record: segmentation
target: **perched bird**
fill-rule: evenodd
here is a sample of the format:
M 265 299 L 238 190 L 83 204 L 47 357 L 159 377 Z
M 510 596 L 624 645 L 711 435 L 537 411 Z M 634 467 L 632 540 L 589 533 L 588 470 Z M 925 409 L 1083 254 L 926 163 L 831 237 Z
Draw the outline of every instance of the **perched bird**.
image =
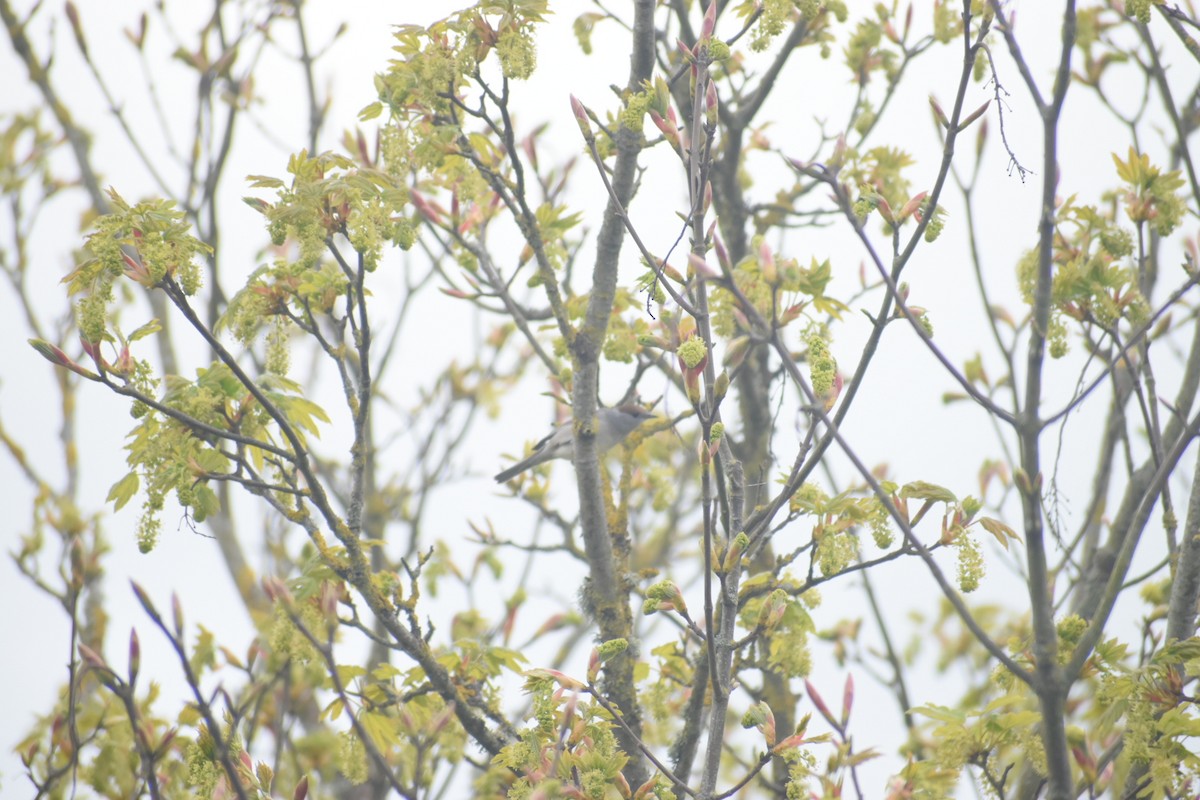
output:
M 598 452 L 602 454 L 620 443 L 644 421 L 654 416 L 650 411 L 633 404 L 625 404 L 615 408 L 599 408 L 597 414 L 598 423 L 595 439 Z M 497 474 L 494 479 L 499 483 L 506 482 L 532 467 L 556 458 L 573 459 L 573 423 L 567 422 L 556 427 L 551 433 L 536 444 L 533 452 L 530 456 Z

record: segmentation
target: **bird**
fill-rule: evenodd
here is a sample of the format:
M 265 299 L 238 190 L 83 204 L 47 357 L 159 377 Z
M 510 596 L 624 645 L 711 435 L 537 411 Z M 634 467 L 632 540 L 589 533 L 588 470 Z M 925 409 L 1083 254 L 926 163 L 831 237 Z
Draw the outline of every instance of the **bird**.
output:
M 624 404 L 614 408 L 600 408 L 597 412 L 598 423 L 595 438 L 598 453 L 603 454 L 621 442 L 645 421 L 654 417 L 650 411 L 635 404 Z M 552 432 L 535 445 L 533 453 L 525 459 L 498 473 L 495 477 L 496 483 L 504 483 L 532 467 L 556 458 L 573 459 L 573 422 L 568 422 L 557 426 Z

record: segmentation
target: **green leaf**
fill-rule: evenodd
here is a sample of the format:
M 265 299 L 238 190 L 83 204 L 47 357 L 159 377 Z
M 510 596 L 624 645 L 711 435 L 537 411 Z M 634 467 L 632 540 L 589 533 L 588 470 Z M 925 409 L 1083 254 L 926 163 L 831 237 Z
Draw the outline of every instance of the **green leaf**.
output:
M 333 721 L 339 718 L 345 706 L 343 702 L 339 697 L 328 704 L 322 711 L 319 717 L 322 721 Z
M 518 651 L 501 647 L 494 647 L 488 649 L 488 657 L 491 662 L 499 666 L 505 667 L 514 672 L 519 672 L 528 660 Z
M 369 104 L 359 111 L 358 116 L 360 121 L 368 121 L 376 118 L 382 113 L 383 107 L 382 102 L 376 101 Z
M 284 189 L 286 185 L 282 180 L 271 176 L 255 175 L 248 175 L 246 179 L 252 188 Z
M 1012 539 L 1019 542 L 1021 541 L 1021 536 L 1011 528 L 1002 522 L 996 519 L 988 517 L 982 517 L 978 521 L 981 526 L 988 532 L 994 536 L 1007 551 L 1008 547 L 1008 540 Z
M 900 496 L 904 498 L 926 500 L 937 502 L 954 503 L 958 501 L 956 495 L 948 489 L 941 486 L 923 481 L 915 481 L 904 485 L 900 491 Z
M 229 459 L 224 454 L 217 450 L 209 448 L 205 448 L 195 453 L 193 457 L 196 463 L 205 473 L 213 475 L 223 473 L 229 468 Z
M 544 238 L 551 241 L 562 237 L 565 233 L 578 224 L 582 219 L 582 211 L 567 215 L 565 206 L 553 206 L 545 202 L 536 210 L 535 215 Z
M 928 704 L 913 708 L 911 713 L 920 714 L 936 721 L 953 724 L 960 724 L 965 721 L 966 715 L 962 712 L 955 709 L 934 704 Z
M 321 406 L 303 397 L 276 395 L 273 399 L 292 423 L 314 435 L 319 437 L 319 430 L 314 419 L 328 424 L 331 420 Z
M 1019 730 L 1031 728 L 1040 722 L 1042 718 L 1040 712 L 1033 710 L 1025 710 L 1003 715 L 999 719 L 1002 728 L 1006 730 Z
M 497 164 L 501 162 L 503 155 L 501 150 L 492 138 L 481 133 L 470 133 L 467 137 L 471 147 L 485 164 Z
M 808 268 L 798 268 L 798 290 L 816 299 L 825 299 L 840 306 L 843 310 L 847 308 L 844 304 L 824 297 L 824 292 L 832 278 L 832 266 L 829 259 L 819 262 L 813 257 Z
M 245 393 L 245 388 L 229 367 L 215 361 L 210 367 L 196 369 L 197 377 L 195 385 L 199 388 L 218 392 L 232 399 L 240 399 Z
M 219 499 L 213 490 L 207 484 L 201 484 L 195 488 L 192 510 L 193 516 L 196 522 L 202 522 L 209 517 L 219 512 L 220 508 Z
M 356 665 L 337 665 L 336 667 L 340 683 L 345 687 L 356 678 L 367 674 L 367 670 L 363 667 Z
M 744 598 L 755 591 L 762 590 L 771 585 L 774 580 L 774 575 L 769 572 L 762 572 L 754 575 L 744 581 L 739 589 L 739 596 Z
M 216 651 L 214 634 L 200 625 L 196 643 L 189 663 L 193 671 L 200 675 L 206 668 L 213 669 L 216 664 Z
M 870 748 L 856 753 L 848 758 L 847 765 L 852 766 L 856 766 L 865 762 L 871 760 L 881 757 L 882 754 L 873 748 Z
M 1157 726 L 1162 735 L 1172 737 L 1195 737 L 1200 735 L 1200 719 L 1190 716 L 1184 707 L 1177 707 L 1167 710 L 1160 719 Z
M 400 676 L 403 674 L 400 669 L 389 663 L 382 663 L 375 667 L 370 674 L 375 680 L 382 681 L 387 681 Z
M 396 720 L 384 715 L 367 711 L 361 714 L 359 720 L 375 745 L 380 749 L 384 749 L 400 743 L 400 738 L 396 726 Z
M 1012 692 L 1001 695 L 990 702 L 984 707 L 983 716 L 995 716 L 995 712 L 1013 708 L 1018 708 L 1027 702 L 1027 698 L 1018 693 L 1010 693 Z
M 131 343 L 145 337 L 159 332 L 162 328 L 161 321 L 155 318 L 136 329 L 127 337 L 127 341 Z
M 849 311 L 849 306 L 841 301 L 834 298 L 823 296 L 813 299 L 813 305 L 814 309 L 824 314 L 828 314 L 834 318 L 840 320 L 843 313 Z
M 140 478 L 136 472 L 131 472 L 113 484 L 105 501 L 114 503 L 114 511 L 120 510 L 137 492 L 140 486 Z

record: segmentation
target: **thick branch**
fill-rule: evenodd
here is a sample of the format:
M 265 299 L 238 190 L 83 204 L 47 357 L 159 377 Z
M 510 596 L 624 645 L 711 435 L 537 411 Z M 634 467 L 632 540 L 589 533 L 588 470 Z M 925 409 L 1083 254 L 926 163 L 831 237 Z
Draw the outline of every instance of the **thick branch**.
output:
M 633 627 L 623 566 L 615 557 L 609 533 L 594 432 L 599 384 L 599 356 L 615 299 L 620 251 L 625 232 L 618 208 L 627 208 L 633 195 L 638 159 L 641 147 L 640 134 L 621 126 L 616 134 L 616 156 L 612 176 L 613 197 L 609 200 L 598 237 L 591 292 L 584 323 L 571 344 L 575 370 L 574 400 L 575 436 L 574 461 L 578 484 L 582 536 L 591 571 L 590 590 L 602 640 L 629 637 Z M 630 786 L 640 786 L 648 775 L 637 745 L 641 732 L 641 716 L 633 681 L 634 652 L 627 652 L 606 664 L 604 691 L 620 709 L 627 727 L 616 732 L 622 748 L 630 759 L 624 771 Z M 626 85 L 634 92 L 651 76 L 654 64 L 654 0 L 636 0 L 630 76 Z

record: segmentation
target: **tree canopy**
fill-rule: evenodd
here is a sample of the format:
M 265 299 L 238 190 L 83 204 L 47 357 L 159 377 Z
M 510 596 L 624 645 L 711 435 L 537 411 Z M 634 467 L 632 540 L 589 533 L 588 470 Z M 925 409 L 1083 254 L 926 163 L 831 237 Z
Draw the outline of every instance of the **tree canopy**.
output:
M 1190 150 L 1200 118 L 1200 23 L 1195 8 L 1145 0 L 1075 3 L 634 0 L 629 4 L 486 0 L 414 24 L 403 7 L 377 12 L 395 31 L 356 119 L 330 116 L 334 51 L 354 28 L 312 25 L 313 3 L 220 2 L 191 18 L 170 1 L 150 7 L 115 40 L 97 36 L 91 8 L 21 10 L 0 0 L 9 45 L 37 102 L 3 111 L 3 291 L 21 318 L 6 322 L 5 398 L 35 370 L 50 388 L 38 407 L 0 405 L 0 431 L 21 531 L 8 548 L 23 583 L 67 620 L 66 641 L 28 642 L 22 656 L 61 672 L 61 692 L 15 743 L 21 771 L 3 779 L 43 797 L 909 798 L 1177 798 L 1197 793 L 1200 561 L 1198 247 L 1200 184 Z M 155 572 L 195 567 L 150 560 L 171 536 L 218 556 L 228 573 L 204 577 L 225 610 L 200 623 L 202 600 L 110 581 L 115 536 L 135 542 Z M 489 476 L 527 455 L 554 423 L 573 437 L 568 462 L 539 464 L 497 485 Z M 601 410 L 627 403 L 655 415 L 609 451 Z M 139 609 L 128 636 L 111 624 L 113 596 L 129 594 Z M 125 437 L 119 457 L 95 448 L 99 432 Z M 90 114 L 79 80 L 106 110 Z M 60 215 L 80 206 L 78 236 Z M 281 102 L 301 125 L 279 125 Z

